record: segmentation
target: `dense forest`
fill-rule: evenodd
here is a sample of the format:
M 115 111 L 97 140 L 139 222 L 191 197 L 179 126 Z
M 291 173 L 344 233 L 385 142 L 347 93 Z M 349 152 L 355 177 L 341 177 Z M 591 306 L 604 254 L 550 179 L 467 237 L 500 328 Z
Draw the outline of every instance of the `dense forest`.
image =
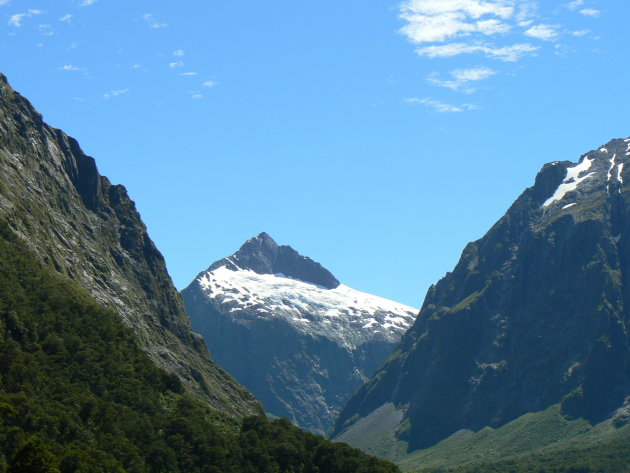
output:
M 352 448 L 297 429 L 285 419 L 271 421 L 261 417 L 248 417 L 239 422 L 210 409 L 185 393 L 178 378 L 157 368 L 138 346 L 132 331 L 123 325 L 118 316 L 96 304 L 83 289 L 40 264 L 4 221 L 0 221 L 0 473 L 168 473 L 181 472 L 264 473 L 298 472 L 309 473 L 397 473 L 399 469 L 389 462 L 370 457 Z

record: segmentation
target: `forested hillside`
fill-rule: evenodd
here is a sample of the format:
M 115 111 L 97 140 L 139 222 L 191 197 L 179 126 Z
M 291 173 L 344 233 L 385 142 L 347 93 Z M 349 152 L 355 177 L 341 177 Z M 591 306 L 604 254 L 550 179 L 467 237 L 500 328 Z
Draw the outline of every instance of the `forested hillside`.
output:
M 185 392 L 177 376 L 157 368 L 137 343 L 135 336 L 114 313 L 97 305 L 82 288 L 41 265 L 3 220 L 0 224 L 0 473 L 57 473 L 88 472 L 93 473 L 252 472 L 397 472 L 397 467 L 342 444 L 335 444 L 291 426 L 286 420 L 270 421 L 261 417 L 248 417 L 239 422 L 208 408 Z

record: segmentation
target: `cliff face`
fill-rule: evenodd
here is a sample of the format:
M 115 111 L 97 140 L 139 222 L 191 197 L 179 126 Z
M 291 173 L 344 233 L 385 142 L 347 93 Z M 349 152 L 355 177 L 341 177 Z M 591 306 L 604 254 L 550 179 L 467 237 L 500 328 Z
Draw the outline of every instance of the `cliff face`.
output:
M 101 304 L 117 311 L 126 323 L 134 329 L 142 345 L 157 365 L 177 374 L 190 391 L 207 400 L 214 407 L 236 416 L 260 412 L 260 406 L 250 393 L 236 382 L 212 361 L 201 337 L 192 331 L 180 297 L 169 276 L 162 256 L 149 237 L 145 226 L 123 186 L 111 184 L 107 178 L 99 175 L 94 159 L 84 154 L 76 140 L 45 124 L 41 116 L 28 101 L 12 89 L 4 76 L 0 75 L 0 212 L 43 262 L 80 283 Z
M 182 293 L 193 327 L 206 338 L 214 358 L 260 399 L 269 413 L 289 418 L 299 426 L 317 433 L 325 433 L 331 428 L 340 409 L 356 389 L 364 383 L 385 360 L 415 318 L 416 309 L 352 289 L 340 283 L 330 272 L 314 261 L 301 255 L 290 247 L 277 245 L 265 232 L 246 242 L 234 255 L 216 262 L 198 276 Z
M 548 164 L 539 172 L 534 186 L 526 190 L 483 238 L 467 246 L 456 268 L 429 290 L 418 318 L 387 363 L 348 403 L 337 421 L 335 434 L 343 440 L 361 421 L 383 411 L 382 406 L 392 406 L 398 440 L 408 442 L 410 451 L 430 446 L 462 429 L 477 431 L 485 426 L 498 427 L 526 413 L 542 410 L 559 402 L 566 417 L 583 417 L 594 423 L 616 415 L 618 422 L 625 422 L 623 402 L 630 393 L 630 364 L 628 332 L 630 317 L 630 187 L 623 182 L 630 180 L 627 163 L 630 158 L 630 140 L 619 139 L 582 156 L 578 164 L 565 161 Z

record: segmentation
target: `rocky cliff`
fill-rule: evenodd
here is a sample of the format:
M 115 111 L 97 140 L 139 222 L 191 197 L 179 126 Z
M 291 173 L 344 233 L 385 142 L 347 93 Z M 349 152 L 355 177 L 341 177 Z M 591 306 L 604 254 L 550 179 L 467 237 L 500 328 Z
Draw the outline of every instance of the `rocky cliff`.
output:
M 290 247 L 277 245 L 265 232 L 248 241 L 233 255 L 216 262 L 198 276 L 182 293 L 194 329 L 203 335 L 211 349 L 213 357 L 261 400 L 267 412 L 277 416 L 285 416 L 302 427 L 321 434 L 328 430 L 348 397 L 371 376 L 388 355 L 415 318 L 416 310 L 391 301 L 357 291 L 340 283 L 330 272 L 309 258 L 302 256 Z
M 630 363 L 628 335 L 630 316 L 630 176 L 630 140 L 617 139 L 582 156 L 577 164 L 560 160 L 543 166 L 532 187 L 527 189 L 482 239 L 468 245 L 455 269 L 429 290 L 418 318 L 385 365 L 355 395 L 340 414 L 334 433 L 342 441 L 353 437 L 374 418 L 381 425 L 389 425 L 394 437 L 411 451 L 426 448 L 463 429 L 477 431 L 486 426 L 499 427 L 528 412 L 537 412 L 560 402 L 562 414 L 568 418 L 582 417 L 593 423 L 612 417 L 619 426 L 627 421 L 626 396 L 630 395 Z
M 69 276 L 86 288 L 99 303 L 115 310 L 136 333 L 143 347 L 160 367 L 178 375 L 188 389 L 206 400 L 214 407 L 230 414 L 239 416 L 260 411 L 259 404 L 247 390 L 240 386 L 212 361 L 201 337 L 192 331 L 181 300 L 167 272 L 164 259 L 151 240 L 136 208 L 123 186 L 111 184 L 107 178 L 99 175 L 94 159 L 86 155 L 75 140 L 57 129 L 48 126 L 29 102 L 11 88 L 4 76 L 0 74 L 0 212 L 42 261 L 60 273 Z

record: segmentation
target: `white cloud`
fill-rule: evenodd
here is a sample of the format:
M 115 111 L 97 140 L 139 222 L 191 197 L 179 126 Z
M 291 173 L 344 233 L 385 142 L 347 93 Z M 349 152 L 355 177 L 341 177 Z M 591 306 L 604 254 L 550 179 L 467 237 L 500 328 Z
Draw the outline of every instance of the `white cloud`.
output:
M 522 57 L 533 55 L 540 47 L 523 41 L 523 37 L 546 41 L 556 41 L 563 31 L 561 25 L 533 23 L 540 16 L 538 12 L 539 2 L 535 0 L 405 0 L 399 6 L 399 16 L 405 23 L 399 31 L 412 43 L 418 45 L 417 54 L 430 58 L 447 57 L 475 53 L 484 55 L 489 58 L 510 62 L 519 61 Z M 602 12 L 589 8 L 582 8 L 586 0 L 575 0 L 563 6 L 587 15 L 597 16 Z M 516 35 L 520 35 L 522 40 L 514 39 Z M 507 38 L 511 38 L 510 42 L 505 43 Z
M 185 54 L 184 50 L 180 49 L 173 52 L 172 55 L 176 57 L 183 57 Z
M 58 69 L 65 71 L 79 71 L 83 70 L 82 68 L 72 65 L 65 65 L 61 67 Z
M 56 34 L 51 30 L 52 26 L 53 25 L 47 24 L 39 24 L 38 27 L 40 31 L 41 34 L 47 36 L 53 36 Z
M 584 0 L 575 0 L 566 5 L 569 9 L 574 10 L 578 8 L 583 5 L 585 4 Z
M 527 43 L 521 43 L 510 46 L 500 47 L 484 44 L 450 43 L 449 44 L 428 46 L 417 49 L 416 53 L 421 56 L 425 56 L 430 58 L 447 57 L 453 57 L 461 54 L 482 53 L 491 58 L 500 60 L 506 62 L 517 62 L 522 56 L 533 55 L 540 48 Z
M 485 35 L 492 35 L 509 32 L 511 26 L 504 22 L 514 14 L 514 8 L 502 0 L 408 0 L 400 5 L 400 18 L 408 23 L 399 31 L 415 44 L 427 42 L 442 42 L 460 37 L 478 33 Z
M 456 105 L 444 103 L 434 99 L 424 98 L 423 99 L 417 98 L 407 98 L 403 101 L 409 104 L 421 104 L 433 109 L 435 111 L 441 113 L 449 113 L 462 112 L 466 111 L 479 109 L 479 107 L 473 104 Z
M 0 0 L 0 6 L 8 5 L 10 2 L 10 0 Z
M 114 98 L 127 93 L 130 91 L 130 88 L 124 88 L 126 89 L 113 90 L 103 95 L 103 98 L 106 99 Z
M 192 95 L 191 93 L 191 98 L 194 99 L 199 99 L 203 98 L 203 95 L 199 93 L 193 93 Z
M 86 7 L 84 6 L 89 6 L 94 4 L 99 1 L 97 0 L 83 0 L 79 2 L 79 6 Z
M 585 36 L 591 33 L 591 30 L 585 29 L 581 30 L 577 30 L 572 32 L 572 36 L 581 37 Z
M 586 16 L 597 17 L 601 14 L 601 11 L 596 9 L 588 8 L 584 9 L 581 9 L 579 13 Z
M 15 27 L 22 27 L 22 20 L 25 18 L 42 14 L 45 13 L 41 10 L 37 9 L 30 9 L 27 13 L 15 14 L 11 16 L 8 21 L 8 25 Z
M 559 35 L 558 28 L 560 27 L 557 25 L 541 24 L 532 27 L 525 31 L 525 35 L 538 39 L 546 41 L 552 41 L 556 40 Z
M 9 18 L 8 25 L 15 27 L 21 27 L 22 25 L 22 21 L 24 17 L 29 16 L 26 14 L 14 14 Z
M 147 13 L 142 16 L 143 19 L 151 28 L 158 29 L 168 26 L 169 25 L 165 22 L 156 20 L 153 14 L 151 13 Z
M 195 72 L 189 71 L 191 72 L 184 72 L 179 75 L 186 76 L 195 76 L 199 73 Z
M 475 91 L 474 87 L 470 86 L 470 83 L 486 79 L 496 74 L 496 71 L 484 66 L 474 67 L 476 68 L 462 69 L 457 69 L 450 72 L 452 79 L 450 80 L 441 80 L 435 72 L 426 79 L 431 83 L 438 86 L 448 88 L 457 91 L 462 91 L 465 93 L 471 93 Z
M 169 63 L 169 67 L 172 68 L 177 68 L 185 66 L 183 65 L 185 64 L 181 61 L 175 61 L 177 62 L 173 62 Z
M 202 85 L 209 88 L 217 86 L 220 83 L 213 81 L 205 81 Z
M 74 15 L 72 14 L 67 14 L 60 18 L 59 17 L 59 21 L 62 22 L 70 22 L 74 17 Z

